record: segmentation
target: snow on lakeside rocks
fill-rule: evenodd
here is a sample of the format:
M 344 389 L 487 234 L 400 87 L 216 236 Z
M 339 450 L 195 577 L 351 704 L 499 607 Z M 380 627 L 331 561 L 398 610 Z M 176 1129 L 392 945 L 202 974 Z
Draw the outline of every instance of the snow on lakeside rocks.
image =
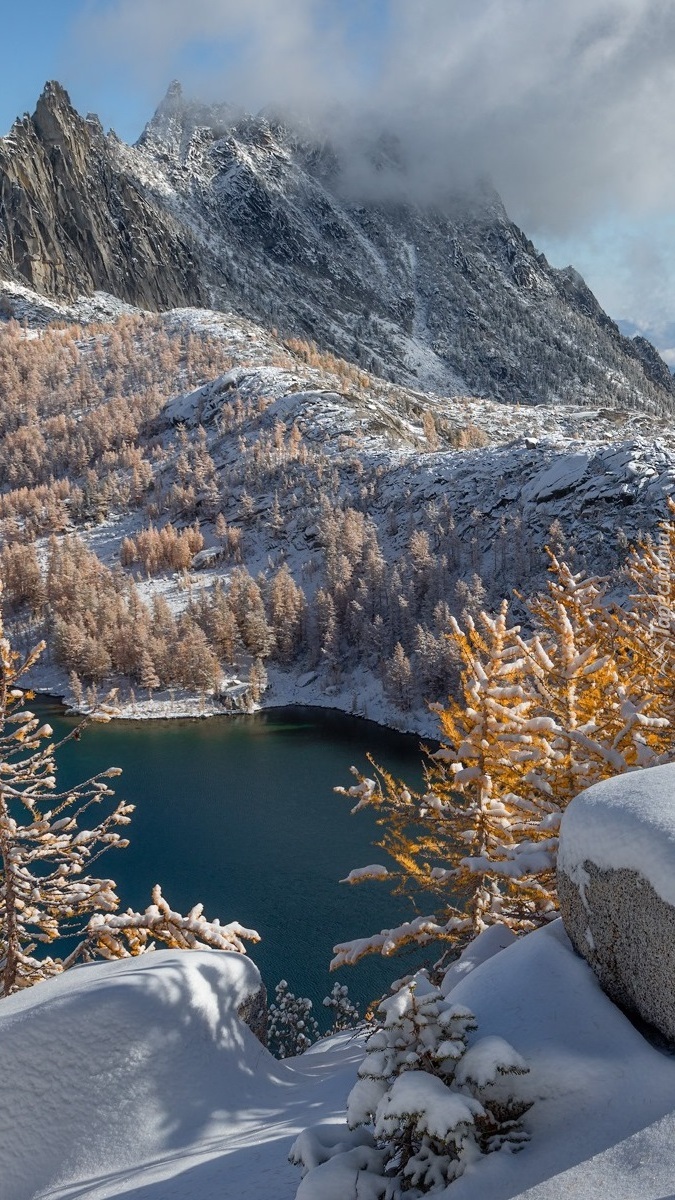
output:
M 487 1156 L 476 1171 L 465 1175 L 443 1195 L 443 1200 L 566 1200 L 663 1200 L 672 1194 L 675 1171 L 675 1060 L 652 1047 L 602 991 L 588 965 L 573 953 L 560 920 L 521 939 L 476 968 L 452 992 L 453 1002 L 468 1006 L 476 1015 L 479 1036 L 489 1033 L 507 1039 L 529 1064 L 536 1100 L 525 1121 L 532 1138 L 522 1154 Z
M 614 1001 L 656 1027 L 669 1041 L 675 1041 L 675 993 L 672 986 L 675 973 L 675 764 L 630 773 L 601 782 L 574 798 L 562 820 L 558 866 L 558 889 L 563 920 L 575 948 L 587 959 L 607 993 Z
M 297 1172 L 287 1161 L 288 1150 L 302 1128 L 315 1121 L 328 1119 L 343 1106 L 362 1052 L 348 1033 L 320 1043 L 291 1065 L 275 1060 L 237 1015 L 260 988 L 260 976 L 253 962 L 242 955 L 223 952 L 157 951 L 134 959 L 82 966 L 0 1001 L 0 1041 L 3 1069 L 0 1079 L 0 1198 L 6 1200 L 105 1200 L 128 1195 L 140 1200 L 292 1200 L 297 1189 Z
M 671 1196 L 675 1174 L 675 1060 L 649 1043 L 603 992 L 588 965 L 574 953 L 560 920 L 499 950 L 496 942 L 481 940 L 479 961 L 452 989 L 452 1002 L 474 1011 L 478 1026 L 474 1039 L 501 1038 L 511 1044 L 528 1064 L 535 1102 L 524 1120 L 532 1138 L 520 1154 L 501 1153 L 484 1156 L 446 1189 L 434 1193 L 441 1200 L 633 1200 L 663 1200 Z M 326 1191 L 297 1192 L 305 1200 L 346 1200 L 358 1169 L 375 1171 L 372 1148 L 354 1144 L 348 1164 L 346 1155 L 331 1158 L 334 1149 L 329 1145 L 316 1161 L 330 1160 L 336 1164 L 336 1179 L 325 1177 Z M 344 1141 L 344 1125 L 331 1136 L 324 1130 L 325 1142 Z M 382 1194 L 363 1190 L 364 1199 Z M 280 1188 L 274 1200 L 286 1200 Z
M 666 903 L 675 907 L 675 763 L 623 774 L 603 781 L 579 794 L 566 809 L 561 826 L 558 866 L 579 888 L 585 884 L 584 865 L 588 860 L 602 870 L 628 869 L 640 873 Z

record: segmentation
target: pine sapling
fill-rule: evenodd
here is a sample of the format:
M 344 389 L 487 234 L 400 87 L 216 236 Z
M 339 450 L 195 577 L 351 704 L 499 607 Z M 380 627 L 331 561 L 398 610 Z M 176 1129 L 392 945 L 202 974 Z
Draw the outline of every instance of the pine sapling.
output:
M 277 1057 L 281 1059 L 300 1055 L 319 1039 L 318 1025 L 312 1014 L 312 1001 L 305 997 L 297 997 L 290 990 L 286 980 L 280 980 L 275 989 L 275 1002 L 269 1006 L 268 1039 L 269 1050 Z
M 354 1028 L 358 1025 L 360 1018 L 359 1006 L 354 1004 L 349 996 L 348 987 L 336 982 L 333 986 L 330 995 L 324 998 L 322 1005 L 332 1011 L 333 1021 L 330 1032 L 335 1033 Z
M 521 1082 L 529 1070 L 520 1055 L 500 1037 L 484 1037 L 469 1044 L 477 1025 L 473 1013 L 445 997 L 422 970 L 378 1005 L 379 1019 L 365 1043 L 366 1053 L 347 1103 L 347 1124 L 350 1131 L 365 1130 L 369 1137 L 357 1145 L 346 1136 L 333 1134 L 334 1148 L 324 1149 L 314 1166 L 311 1159 L 316 1140 L 302 1135 L 291 1151 L 291 1159 L 307 1172 L 298 1196 L 322 1195 L 322 1185 L 341 1179 L 343 1200 L 355 1200 L 363 1194 L 397 1199 L 412 1190 L 415 1196 L 446 1187 L 483 1155 L 500 1150 L 517 1151 L 529 1138 L 520 1121 L 531 1105 Z

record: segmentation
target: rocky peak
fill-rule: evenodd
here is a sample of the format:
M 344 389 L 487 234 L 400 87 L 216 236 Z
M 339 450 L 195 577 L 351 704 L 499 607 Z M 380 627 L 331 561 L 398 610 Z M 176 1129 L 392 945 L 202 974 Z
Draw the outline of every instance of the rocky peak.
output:
M 45 147 L 62 144 L 66 131 L 84 124 L 72 106 L 67 92 L 57 81 L 49 81 L 39 98 L 32 119 L 34 127 Z
M 164 103 L 180 103 L 183 99 L 183 89 L 179 80 L 173 80 L 169 85 L 165 97 Z
M 672 413 L 675 386 L 656 352 L 624 339 L 575 270 L 556 272 L 510 219 L 490 185 L 431 204 L 397 188 L 395 195 L 375 186 L 368 197 L 350 186 L 348 154 L 302 122 L 269 111 L 253 118 L 229 104 L 208 105 L 188 98 L 174 81 L 134 148 L 104 134 L 97 120 L 79 118 L 61 85 L 48 83 L 32 118 L 24 118 L 0 144 L 0 273 L 50 295 L 67 296 L 101 290 L 152 310 L 196 304 L 227 308 L 288 333 L 304 337 L 398 383 L 448 394 L 460 392 L 531 404 L 554 400 Z M 373 164 L 406 180 L 396 139 L 382 137 Z
M 82 119 L 72 105 L 68 94 L 58 82 L 52 81 L 47 83 L 39 99 L 31 120 L 33 129 L 46 155 L 53 165 L 59 157 L 64 170 L 70 175 L 74 171 L 83 172 L 86 168 L 86 162 L 92 148 L 92 138 L 101 137 L 103 132 L 99 121 L 98 129 L 88 120 Z
M 159 157 L 181 163 L 189 156 L 190 148 L 195 135 L 203 135 L 198 140 L 212 142 L 227 133 L 242 114 L 238 108 L 227 103 L 208 105 L 186 98 L 180 81 L 174 80 L 169 86 L 165 95 L 151 119 L 145 127 L 136 146 Z
M 205 301 L 206 295 L 193 259 L 188 231 L 179 231 L 171 217 L 148 204 L 139 185 L 120 168 L 116 139 L 106 138 L 98 119 L 80 117 L 60 83 L 48 82 L 32 115 L 15 125 L 9 138 L 0 139 L 0 275 L 26 283 L 40 293 L 68 298 L 101 290 L 150 309 Z

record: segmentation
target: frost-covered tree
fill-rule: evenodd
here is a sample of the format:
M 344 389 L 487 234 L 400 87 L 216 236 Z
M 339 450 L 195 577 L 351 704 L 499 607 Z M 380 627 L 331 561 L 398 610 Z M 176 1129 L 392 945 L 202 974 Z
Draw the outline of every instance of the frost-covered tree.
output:
M 303 591 L 294 581 L 287 564 L 284 564 L 269 583 L 268 600 L 271 626 L 274 632 L 278 657 L 285 663 L 292 661 L 300 646 L 302 634 L 302 623 L 306 605 L 306 601 Z
M 157 943 L 172 949 L 213 949 L 246 953 L 242 939 L 259 940 L 255 931 L 245 929 L 235 921 L 222 926 L 218 919 L 209 922 L 203 915 L 203 906 L 199 903 L 185 916 L 171 909 L 158 884 L 152 889 L 152 902 L 142 914 L 129 909 L 124 913 L 96 913 L 89 920 L 82 943 L 75 956 L 87 960 L 97 957 L 116 959 L 137 956 L 156 948 Z
M 98 878 L 91 869 L 105 850 L 129 845 L 119 830 L 127 825 L 134 807 L 123 802 L 114 803 L 108 780 L 122 773 L 113 767 L 61 792 L 56 787 L 56 753 L 64 743 L 80 734 L 81 726 L 54 744 L 52 729 L 22 704 L 29 695 L 18 685 L 22 675 L 36 663 L 43 644 L 23 658 L 13 651 L 0 626 L 0 995 L 7 995 L 62 972 L 77 961 L 96 957 L 119 958 L 151 951 L 157 942 L 172 948 L 213 948 L 243 951 L 242 939 L 259 940 L 257 934 L 238 925 L 206 921 L 198 904 L 186 917 L 172 911 L 156 886 L 151 906 L 143 913 L 115 914 L 120 904 L 113 879 Z M 66 937 L 73 947 L 64 957 L 50 955 L 45 950 Z M 110 809 L 96 824 L 91 817 L 98 804 Z
M 538 709 L 548 723 L 546 760 L 530 775 L 531 782 L 563 809 L 579 791 L 609 776 L 639 767 L 655 764 L 662 747 L 667 720 L 658 713 L 654 685 L 638 668 L 639 639 L 636 635 L 622 657 L 615 618 L 606 599 L 604 581 L 574 571 L 549 551 L 551 579 L 546 593 L 528 603 L 536 626 L 534 636 L 521 642 L 533 688 L 538 696 Z
M 141 655 L 139 666 L 139 680 L 140 686 L 146 690 L 149 696 L 160 686 L 160 680 L 155 669 L 152 658 L 148 651 L 144 650 Z
M 323 999 L 323 1006 L 332 1012 L 332 1021 L 331 1032 L 338 1032 L 353 1028 L 358 1024 L 360 1017 L 359 1007 L 350 998 L 347 986 L 336 982 L 333 986 L 330 994 Z
M 453 619 L 450 630 L 462 665 L 460 694 L 438 709 L 442 747 L 426 757 L 424 795 L 406 786 L 378 767 L 375 780 L 356 772 L 357 783 L 348 789 L 335 789 L 357 800 L 354 811 L 372 806 L 384 833 L 379 843 L 395 867 L 376 865 L 349 873 L 349 884 L 376 877 L 394 882 L 399 893 L 431 896 L 435 911 L 389 930 L 336 946 L 332 967 L 355 962 L 368 953 L 391 954 L 407 943 L 440 940 L 451 943 L 457 951 L 489 925 L 501 921 L 517 932 L 533 928 L 555 910 L 552 890 L 557 809 L 554 802 L 528 785 L 528 774 L 548 753 L 541 737 L 549 723 L 535 712 L 536 698 L 527 680 L 527 660 L 519 642 L 519 627 L 507 625 L 508 609 L 504 602 L 496 618 L 482 612 L 479 629 L 468 613 L 466 633 Z
M 423 892 L 434 896 L 433 912 L 374 935 L 337 945 L 332 967 L 353 962 L 371 951 L 389 955 L 408 942 L 449 941 L 455 952 L 490 924 L 503 923 L 522 933 L 554 915 L 557 833 L 562 811 L 580 790 L 614 774 L 657 763 L 673 753 L 672 659 L 668 642 L 675 624 L 670 562 L 675 559 L 675 536 L 669 524 L 660 531 L 658 549 L 650 544 L 635 551 L 629 562 L 629 575 L 640 587 L 627 609 L 607 600 L 606 581 L 575 571 L 550 551 L 550 583 L 545 593 L 528 601 L 533 633 L 508 625 L 506 601 L 496 618 L 464 610 L 464 629 L 448 614 L 448 637 L 461 668 L 460 688 L 446 703 L 437 705 L 442 747 L 425 760 L 426 793 L 419 794 L 376 766 L 374 779 L 355 772 L 358 782 L 345 792 L 357 801 L 354 811 L 366 806 L 374 808 L 384 833 L 379 843 L 395 865 L 358 869 L 347 876 L 349 884 L 373 877 L 391 880 L 399 892 L 413 895 L 418 906 Z
M 628 603 L 612 608 L 612 617 L 616 627 L 617 656 L 622 677 L 627 673 L 631 676 L 635 690 L 652 697 L 656 712 L 668 720 L 669 725 L 660 740 L 660 749 L 672 753 L 672 729 L 675 725 L 675 688 L 673 682 L 673 665 L 675 661 L 675 501 L 668 499 L 669 518 L 659 523 L 655 537 L 650 540 L 644 539 L 631 549 L 626 565 L 629 593 Z
M 369 1136 L 355 1140 L 347 1133 L 334 1147 L 317 1146 L 319 1129 L 305 1131 L 291 1150 L 290 1159 L 307 1172 L 297 1198 L 326 1194 L 337 1195 L 337 1181 L 342 1182 L 341 1200 L 354 1200 L 362 1194 L 392 1200 L 407 1194 L 420 1195 L 447 1186 L 482 1156 L 505 1147 L 516 1152 L 529 1139 L 521 1120 L 532 1104 L 524 1078 L 530 1069 L 511 1045 L 499 1037 L 484 1037 L 469 1044 L 469 1035 L 477 1029 L 474 1015 L 431 984 L 425 972 L 419 972 L 380 1003 L 374 1029 L 365 1042 L 366 1054 L 347 1102 L 347 1125 L 351 1131 L 365 1126 Z
M 249 681 L 250 697 L 254 704 L 259 703 L 261 697 L 268 686 L 268 675 L 261 658 L 256 658 L 249 668 Z
M 403 711 L 411 708 L 412 694 L 412 673 L 410 661 L 405 652 L 401 643 L 397 641 L 392 658 L 386 665 L 384 673 L 384 682 L 385 690 L 389 696 Z
M 46 955 L 35 957 L 37 947 L 52 944 L 94 911 L 113 911 L 119 903 L 113 881 L 93 876 L 87 871 L 105 849 L 128 844 L 117 830 L 128 823 L 132 807 L 121 802 L 93 828 L 79 829 L 78 822 L 85 813 L 114 794 L 106 781 L 121 772 L 112 767 L 64 793 L 57 792 L 52 728 L 20 705 L 25 695 L 17 685 L 23 673 L 37 662 L 42 645 L 22 660 L 11 648 L 7 638 L 1 637 L 0 646 L 0 986 L 4 996 L 61 971 L 66 963 Z
M 282 1059 L 300 1055 L 319 1038 L 318 1024 L 312 1014 L 312 1001 L 305 997 L 297 996 L 289 990 L 289 986 L 287 980 L 280 980 L 275 989 L 275 1001 L 269 1006 L 268 1027 L 268 1043 L 270 1051 L 278 1058 Z

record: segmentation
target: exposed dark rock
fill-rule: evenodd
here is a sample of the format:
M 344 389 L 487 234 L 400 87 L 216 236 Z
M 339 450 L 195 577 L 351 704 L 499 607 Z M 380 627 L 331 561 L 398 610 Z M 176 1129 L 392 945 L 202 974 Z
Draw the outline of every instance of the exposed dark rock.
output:
M 645 375 L 655 383 L 664 387 L 673 386 L 673 380 L 670 370 L 653 345 L 645 338 L 638 335 L 631 340 L 642 363 Z
M 675 1045 L 675 892 L 672 867 L 675 862 L 675 764 L 665 764 L 646 769 L 628 771 L 594 784 L 577 795 L 566 809 L 561 823 L 558 862 L 558 893 L 564 926 L 575 948 L 589 962 L 604 990 L 617 1004 L 655 1028 L 664 1037 Z
M 636 871 L 624 869 L 603 871 L 588 861 L 584 866 L 589 879 L 582 892 L 562 870 L 558 875 L 558 892 L 561 912 L 567 933 L 575 948 L 591 965 L 604 991 L 625 1011 L 640 1018 L 656 1029 L 671 1043 L 675 1043 L 675 909 L 661 898 L 647 880 Z
M 185 229 L 180 229 L 169 214 L 148 202 L 138 181 L 127 174 L 117 161 L 115 138 L 106 138 L 97 119 L 83 119 L 73 109 L 66 93 L 57 83 L 49 83 L 40 97 L 34 115 L 17 121 L 8 137 L 0 141 L 0 272 L 46 295 L 68 297 L 101 289 L 134 304 L 153 309 L 205 303 L 207 296 L 198 262 Z
M 261 1043 L 267 1047 L 267 1033 L 268 1017 L 267 994 L 265 985 L 261 982 L 260 988 L 246 999 L 238 1010 L 238 1016 L 251 1030 Z

